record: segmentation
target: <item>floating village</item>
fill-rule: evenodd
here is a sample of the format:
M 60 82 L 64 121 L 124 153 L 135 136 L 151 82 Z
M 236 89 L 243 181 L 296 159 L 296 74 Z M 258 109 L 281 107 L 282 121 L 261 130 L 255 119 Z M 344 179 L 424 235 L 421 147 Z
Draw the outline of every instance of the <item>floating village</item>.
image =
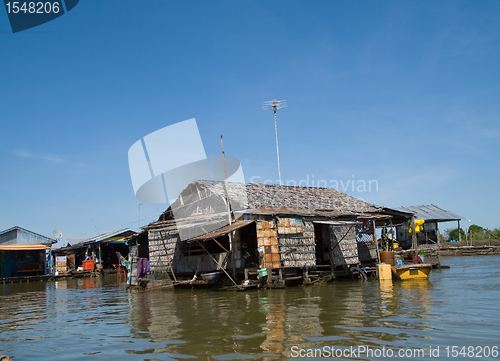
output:
M 281 288 L 289 286 L 334 281 L 338 279 L 366 279 L 371 277 L 400 280 L 428 278 L 432 268 L 442 267 L 440 255 L 487 254 L 499 254 L 499 245 L 455 247 L 444 244 L 438 228 L 439 223 L 455 221 L 459 230 L 462 217 L 435 205 L 424 205 L 392 208 L 370 204 L 333 189 L 208 181 L 197 181 L 190 184 L 157 220 L 141 228 L 139 232 L 129 229 L 122 229 L 57 249 L 52 248 L 57 241 L 57 232 L 51 238 L 17 226 L 0 232 L 0 278 L 3 283 L 51 280 L 67 277 L 96 277 L 112 273 L 126 275 L 129 288 L 206 288 L 242 290 L 258 288 Z

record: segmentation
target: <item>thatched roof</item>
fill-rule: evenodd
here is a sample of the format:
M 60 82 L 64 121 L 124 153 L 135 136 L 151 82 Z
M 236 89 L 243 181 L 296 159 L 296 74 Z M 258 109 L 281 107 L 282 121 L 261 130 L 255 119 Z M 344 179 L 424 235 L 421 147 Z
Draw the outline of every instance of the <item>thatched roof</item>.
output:
M 384 208 L 370 204 L 333 189 L 256 184 L 228 183 L 228 192 L 233 211 L 245 211 L 249 213 L 266 213 L 308 215 L 316 215 L 332 218 L 336 217 L 383 212 Z M 192 183 L 184 190 L 176 201 L 160 217 L 158 221 L 172 219 L 172 209 L 184 208 L 188 211 L 184 214 L 190 214 L 202 204 L 209 199 L 215 213 L 224 212 L 226 208 L 225 201 L 225 191 L 224 182 L 204 181 L 198 181 Z
M 244 189 L 246 192 L 247 202 L 246 206 L 250 209 L 273 208 L 288 208 L 300 210 L 320 210 L 352 213 L 353 212 L 358 213 L 375 212 L 382 208 L 365 202 L 333 189 L 325 188 L 300 187 L 258 184 L 248 184 L 228 183 L 228 190 L 230 199 L 240 199 L 244 204 L 244 194 L 241 194 Z M 212 192 L 224 196 L 224 182 L 211 182 L 203 181 L 196 183 L 208 188 Z

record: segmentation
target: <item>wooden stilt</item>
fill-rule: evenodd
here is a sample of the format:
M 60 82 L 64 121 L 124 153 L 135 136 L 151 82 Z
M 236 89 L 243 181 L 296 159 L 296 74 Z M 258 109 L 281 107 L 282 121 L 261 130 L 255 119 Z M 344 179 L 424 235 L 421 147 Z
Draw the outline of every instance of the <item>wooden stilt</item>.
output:
M 268 285 L 272 285 L 273 277 L 272 272 L 272 268 L 267 268 L 267 283 Z

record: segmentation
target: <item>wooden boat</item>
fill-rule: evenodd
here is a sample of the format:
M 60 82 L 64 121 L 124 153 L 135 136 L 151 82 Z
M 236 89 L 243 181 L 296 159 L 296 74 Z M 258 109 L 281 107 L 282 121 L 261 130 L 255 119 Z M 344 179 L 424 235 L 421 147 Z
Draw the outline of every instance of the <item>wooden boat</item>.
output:
M 422 263 L 424 264 L 415 264 L 397 265 L 391 267 L 393 275 L 396 279 L 403 280 L 424 279 L 428 279 L 432 268 L 432 264 L 428 264 Z

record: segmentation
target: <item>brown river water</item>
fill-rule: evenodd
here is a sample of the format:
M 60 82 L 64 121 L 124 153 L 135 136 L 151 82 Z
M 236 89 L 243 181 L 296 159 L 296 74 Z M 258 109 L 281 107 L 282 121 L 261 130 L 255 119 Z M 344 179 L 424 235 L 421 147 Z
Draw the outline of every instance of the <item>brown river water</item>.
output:
M 243 292 L 195 290 L 128 291 L 124 279 L 116 275 L 100 278 L 68 279 L 55 282 L 36 282 L 0 285 L 0 353 L 17 360 L 181 360 L 188 359 L 211 360 L 237 360 L 246 359 L 275 360 L 296 359 L 386 360 L 394 358 L 413 360 L 466 359 L 500 360 L 500 256 L 445 257 L 442 262 L 452 269 L 433 270 L 429 281 L 391 282 L 351 280 L 311 286 L 292 287 L 281 290 L 255 290 Z

